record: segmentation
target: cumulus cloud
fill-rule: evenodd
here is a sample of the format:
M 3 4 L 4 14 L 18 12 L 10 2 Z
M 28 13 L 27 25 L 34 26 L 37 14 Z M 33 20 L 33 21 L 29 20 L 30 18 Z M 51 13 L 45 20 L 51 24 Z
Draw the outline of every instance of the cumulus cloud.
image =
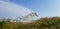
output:
M 0 17 L 3 17 L 1 16 L 6 17 L 14 17 L 12 16 L 16 17 L 20 16 L 24 16 L 32 12 L 28 9 L 20 5 L 18 5 L 13 3 L 2 1 L 0 1 Z

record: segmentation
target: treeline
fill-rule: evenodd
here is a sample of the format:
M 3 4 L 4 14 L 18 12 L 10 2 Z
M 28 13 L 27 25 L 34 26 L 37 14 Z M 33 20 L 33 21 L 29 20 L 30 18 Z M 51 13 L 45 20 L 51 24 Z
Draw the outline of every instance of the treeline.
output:
M 40 18 L 32 22 L 28 23 L 24 22 L 26 23 L 20 22 L 11 22 L 11 19 L 0 19 L 0 29 L 60 29 L 60 17 L 46 17 L 44 18 Z

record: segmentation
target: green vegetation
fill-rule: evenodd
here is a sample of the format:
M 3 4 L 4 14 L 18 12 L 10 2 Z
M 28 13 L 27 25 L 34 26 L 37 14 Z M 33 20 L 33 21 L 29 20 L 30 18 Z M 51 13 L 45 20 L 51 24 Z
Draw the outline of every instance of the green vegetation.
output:
M 60 17 L 51 17 L 47 18 L 48 17 L 44 18 L 41 18 L 30 23 L 25 23 L 27 24 L 20 22 L 11 22 L 10 19 L 0 19 L 0 20 L 4 20 L 2 21 L 0 21 L 0 29 L 60 29 Z

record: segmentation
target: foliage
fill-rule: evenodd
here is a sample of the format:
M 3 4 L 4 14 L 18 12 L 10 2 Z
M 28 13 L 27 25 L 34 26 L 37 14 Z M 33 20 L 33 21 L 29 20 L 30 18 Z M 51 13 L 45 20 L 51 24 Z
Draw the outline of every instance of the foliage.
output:
M 40 18 L 34 21 L 29 23 L 17 22 L 11 22 L 11 19 L 3 19 L 6 21 L 0 21 L 0 29 L 60 29 L 60 17 L 48 17 L 50 18 L 44 17 L 46 18 Z M 2 19 L 1 18 L 1 20 L 2 20 Z

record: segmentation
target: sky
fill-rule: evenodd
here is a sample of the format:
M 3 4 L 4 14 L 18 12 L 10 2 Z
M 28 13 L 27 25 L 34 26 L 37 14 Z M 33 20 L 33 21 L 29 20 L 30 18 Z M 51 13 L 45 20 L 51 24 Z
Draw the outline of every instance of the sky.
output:
M 40 17 L 44 17 L 48 16 L 46 17 L 56 16 L 60 16 L 60 0 L 2 0 L 4 1 L 14 3 L 24 7 L 30 10 L 36 12 Z M 1 16 L 3 16 L 2 13 Z M 19 11 L 19 10 L 18 9 L 18 11 Z M 6 14 L 6 16 L 7 16 L 7 15 Z
M 36 12 L 40 17 L 45 17 L 48 16 L 46 17 L 53 16 L 60 16 L 60 0 L 9 0 L 12 2 L 23 6 L 31 10 Z
M 28 13 L 32 13 L 32 11 L 31 11 L 27 8 L 24 7 L 20 5 L 15 4 L 10 2 L 4 1 L 1 0 L 0 3 L 0 18 L 5 18 L 5 17 L 9 18 L 16 17 L 14 18 L 24 16 L 30 14 Z

